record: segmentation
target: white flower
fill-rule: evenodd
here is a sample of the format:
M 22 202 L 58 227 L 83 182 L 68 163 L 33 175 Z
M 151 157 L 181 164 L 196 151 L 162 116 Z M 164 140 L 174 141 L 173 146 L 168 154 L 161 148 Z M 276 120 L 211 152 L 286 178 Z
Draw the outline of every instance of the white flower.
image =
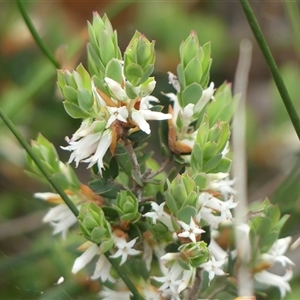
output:
M 199 223 L 200 219 L 204 219 L 208 224 L 212 226 L 212 228 L 216 228 L 221 222 L 228 220 L 232 220 L 232 215 L 230 209 L 234 208 L 237 204 L 233 202 L 232 198 L 227 201 L 222 201 L 214 197 L 208 193 L 205 192 L 200 194 L 198 198 L 197 206 L 199 210 L 196 216 L 196 219 Z
M 235 181 L 235 179 L 230 180 L 230 179 L 226 178 L 230 175 L 227 173 L 218 173 L 216 174 L 207 174 L 209 179 L 210 179 L 209 184 L 210 185 L 206 188 L 209 190 L 214 190 L 219 192 L 223 195 L 224 199 L 227 199 L 229 195 L 233 195 L 235 194 L 235 190 L 232 187 Z
M 118 100 L 126 102 L 129 99 L 126 93 L 126 92 L 119 83 L 112 79 L 108 77 L 105 77 L 104 79 L 108 87 L 114 96 L 115 99 Z
M 114 236 L 114 241 L 115 245 L 118 249 L 116 253 L 110 256 L 110 257 L 115 258 L 121 257 L 121 259 L 120 266 L 124 264 L 126 261 L 129 255 L 136 255 L 140 254 L 140 251 L 134 249 L 133 247 L 137 239 L 137 238 L 134 239 L 129 242 L 128 242 L 123 238 L 121 238 Z
M 149 101 L 153 101 L 153 97 L 149 96 L 147 96 L 141 99 L 140 108 L 139 110 L 132 109 L 131 114 L 131 118 L 141 130 L 148 134 L 150 134 L 151 130 L 150 131 L 150 126 L 147 121 L 148 120 L 164 120 L 172 118 L 172 114 L 167 114 L 160 112 L 152 111 L 148 108 L 151 108 Z
M 148 286 L 143 288 L 143 292 L 145 300 L 161 300 L 161 294 L 157 289 L 152 286 L 148 287 Z
M 61 147 L 62 149 L 67 150 L 72 152 L 70 157 L 68 163 L 70 163 L 74 160 L 76 164 L 76 167 L 78 167 L 79 162 L 89 162 L 88 168 L 92 167 L 96 162 L 100 173 L 103 166 L 103 158 L 110 145 L 112 141 L 112 133 L 110 129 L 106 129 L 103 133 L 90 133 L 83 137 L 78 141 L 72 138 L 71 140 L 67 139 L 69 146 L 65 147 Z
M 225 262 L 223 259 L 218 261 L 217 262 L 213 256 L 211 256 L 210 260 L 207 262 L 200 265 L 200 267 L 204 269 L 204 270 L 208 272 L 209 277 L 209 281 L 211 281 L 215 276 L 216 275 L 223 275 L 226 273 L 220 268 L 224 263 Z
M 276 241 L 268 252 L 261 255 L 262 260 L 265 261 L 272 263 L 279 262 L 284 267 L 288 266 L 288 265 L 292 266 L 295 265 L 289 258 L 284 255 L 283 255 L 287 250 L 289 245 L 290 245 L 292 238 L 293 237 L 289 236 L 284 238 L 279 239 Z
M 55 228 L 54 229 L 53 234 L 63 233 L 62 234 L 63 239 L 67 238 L 66 237 L 67 232 L 70 227 L 77 223 L 77 219 L 75 215 L 74 215 L 66 204 L 60 204 L 50 209 L 43 219 L 43 222 L 50 223 L 50 225 Z M 35 197 L 42 198 L 40 197 L 42 193 L 37 193 L 36 192 Z
M 126 300 L 131 300 L 132 293 L 129 290 L 125 289 L 116 290 L 112 290 L 105 286 L 104 286 L 102 291 L 98 294 L 102 297 L 102 300 L 121 300 L 119 299 Z
M 215 259 L 219 260 L 223 260 L 225 262 L 228 256 L 227 252 L 222 249 L 213 238 L 212 238 L 208 247 L 210 252 L 215 258 Z
M 286 293 L 291 291 L 291 288 L 288 282 L 292 277 L 293 273 L 292 270 L 287 270 L 285 274 L 282 276 L 276 275 L 264 270 L 260 272 L 255 274 L 254 277 L 258 282 L 268 285 L 272 285 L 279 288 L 281 296 L 281 298 L 285 298 Z
M 111 265 L 109 261 L 107 260 L 106 256 L 102 254 L 99 258 L 96 264 L 96 267 L 94 273 L 90 278 L 94 280 L 100 278 L 102 282 L 104 282 L 108 280 L 111 282 L 115 282 L 116 281 L 110 274 L 111 269 Z
M 185 230 L 177 235 L 180 237 L 189 238 L 190 238 L 191 241 L 195 243 L 196 243 L 196 235 L 201 235 L 201 233 L 205 232 L 203 229 L 199 228 L 199 226 L 195 224 L 195 223 L 192 217 L 189 225 L 181 221 L 178 221 L 178 222 L 182 227 Z
M 153 251 L 156 256 L 159 260 L 165 253 L 165 249 L 164 251 L 165 244 L 162 242 L 156 243 L 153 241 L 150 246 L 150 244 L 147 239 L 144 239 L 143 242 L 143 249 L 144 249 L 143 253 L 143 257 L 142 257 L 145 262 L 146 266 L 148 270 L 149 271 L 151 267 L 151 264 L 153 256 Z
M 167 296 L 172 298 L 170 299 L 180 299 L 179 295 L 182 291 L 188 287 L 188 285 L 194 281 L 195 273 L 195 269 L 187 270 L 182 268 L 178 262 L 179 261 L 174 261 L 174 262 L 171 267 L 172 268 L 166 269 L 165 274 L 164 276 L 160 277 L 153 276 L 152 278 L 156 281 L 161 282 L 162 284 L 159 288 L 160 291 L 162 291 L 162 295 L 165 297 Z
M 90 242 L 86 244 L 83 245 L 88 245 L 88 246 L 84 252 L 76 259 L 73 265 L 72 272 L 74 274 L 75 274 L 82 269 L 98 254 L 99 250 L 99 246 L 94 243 L 90 243 Z
M 107 107 L 107 109 L 110 115 L 110 117 L 107 122 L 106 127 L 107 128 L 116 120 L 127 123 L 128 113 L 128 111 L 126 107 L 124 106 L 122 106 L 118 108 L 116 107 Z
M 155 202 L 151 202 L 152 209 L 154 210 L 153 212 L 149 212 L 143 215 L 150 218 L 152 218 L 153 222 L 153 224 L 156 224 L 157 220 L 161 221 L 163 224 L 167 226 L 169 230 L 174 231 L 171 219 L 171 216 L 165 212 L 164 213 L 164 208 L 165 202 L 164 202 L 159 205 Z
M 206 105 L 209 101 L 209 100 L 213 98 L 214 90 L 214 84 L 215 83 L 211 82 L 209 87 L 203 91 L 201 98 L 199 99 L 194 108 L 194 112 L 198 112 L 202 111 L 202 110 Z

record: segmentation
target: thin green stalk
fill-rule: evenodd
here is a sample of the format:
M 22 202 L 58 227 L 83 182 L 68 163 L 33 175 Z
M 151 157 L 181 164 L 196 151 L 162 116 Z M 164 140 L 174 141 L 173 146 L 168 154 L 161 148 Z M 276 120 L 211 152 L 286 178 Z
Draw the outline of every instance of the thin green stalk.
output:
M 117 262 L 113 259 L 110 258 L 110 253 L 106 251 L 105 255 L 108 260 L 113 267 L 117 272 L 120 277 L 124 282 L 133 295 L 133 299 L 136 300 L 143 300 L 143 298 L 138 291 L 133 283 L 127 275 L 126 273 L 128 272 L 124 271 L 124 267 L 121 269 Z
M 61 197 L 76 217 L 77 217 L 79 213 L 77 208 L 76 207 L 66 194 L 62 188 L 52 179 L 51 175 L 49 175 L 47 170 L 43 165 L 40 160 L 39 160 L 30 146 L 16 127 L 6 115 L 2 110 L 0 107 L 0 116 L 4 122 L 11 131 L 15 136 L 26 151 L 35 163 L 45 177 L 56 191 Z
M 17 0 L 18 7 L 27 26 L 37 44 L 41 50 L 48 58 L 55 67 L 55 68 L 59 68 L 60 66 L 59 62 L 55 59 L 40 37 L 34 26 L 29 17 L 23 5 L 23 1 L 19 0 Z
M 296 110 L 293 104 L 287 89 L 284 83 L 272 54 L 266 41 L 259 25 L 256 19 L 252 9 L 248 1 L 249 0 L 240 0 L 240 2 L 245 14 L 252 31 L 260 47 L 266 61 L 270 70 L 278 90 L 280 94 L 290 118 L 299 139 L 300 139 L 300 120 Z

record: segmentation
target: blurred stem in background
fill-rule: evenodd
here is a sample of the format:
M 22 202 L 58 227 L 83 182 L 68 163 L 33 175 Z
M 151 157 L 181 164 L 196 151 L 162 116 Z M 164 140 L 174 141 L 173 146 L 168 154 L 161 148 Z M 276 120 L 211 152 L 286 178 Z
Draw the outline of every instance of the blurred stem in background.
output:
M 36 43 L 45 55 L 51 61 L 55 68 L 59 68 L 60 66 L 59 62 L 57 61 L 50 51 L 46 46 L 40 37 L 36 30 L 23 5 L 23 1 L 19 0 L 17 0 L 18 7 L 26 24 L 32 35 Z
M 287 15 L 291 24 L 293 35 L 294 45 L 297 52 L 298 58 L 300 58 L 300 37 L 299 33 L 300 23 L 300 15 L 298 3 L 297 1 L 293 2 L 288 0 L 285 0 L 284 2 Z
M 252 31 L 257 41 L 266 61 L 274 80 L 285 106 L 298 137 L 300 140 L 300 120 L 296 110 L 294 106 L 288 91 L 284 83 L 272 54 L 262 32 L 251 7 L 248 0 L 240 0 L 240 2 Z
M 234 95 L 240 94 L 239 102 L 233 118 L 232 135 L 233 164 L 232 169 L 232 174 L 235 179 L 235 191 L 236 189 L 235 201 L 239 204 L 234 208 L 235 226 L 235 237 L 236 247 L 238 251 L 238 256 L 240 263 L 237 273 L 238 285 L 238 294 L 240 297 L 253 296 L 253 283 L 252 276 L 247 259 L 252 250 L 247 248 L 243 239 L 240 235 L 245 233 L 240 230 L 240 226 L 247 223 L 248 204 L 247 201 L 247 173 L 246 150 L 246 98 L 249 72 L 251 63 L 252 51 L 252 43 L 248 40 L 243 40 L 240 45 L 240 54 L 234 81 Z

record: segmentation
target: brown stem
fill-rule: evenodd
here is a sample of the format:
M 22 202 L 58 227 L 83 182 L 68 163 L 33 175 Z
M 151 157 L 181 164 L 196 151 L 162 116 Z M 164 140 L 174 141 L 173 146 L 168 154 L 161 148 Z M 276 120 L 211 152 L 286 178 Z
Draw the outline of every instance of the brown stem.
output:
M 195 280 L 192 287 L 189 292 L 188 295 L 187 299 L 190 300 L 196 300 L 198 299 L 201 288 L 201 280 L 202 282 L 201 273 L 201 269 L 197 269 L 199 270 L 196 270 Z
M 172 159 L 168 158 L 162 163 L 162 165 L 158 170 L 154 171 L 145 177 L 145 179 L 150 179 L 154 177 L 164 171 L 166 167 L 170 164 L 171 160 Z M 144 176 L 146 174 L 143 174 L 143 178 Z

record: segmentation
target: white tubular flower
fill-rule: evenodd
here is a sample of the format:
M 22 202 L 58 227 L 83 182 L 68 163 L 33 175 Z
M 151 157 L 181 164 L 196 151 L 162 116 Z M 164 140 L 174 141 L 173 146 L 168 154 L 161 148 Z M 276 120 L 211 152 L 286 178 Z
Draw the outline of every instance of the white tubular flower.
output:
M 213 98 L 214 90 L 214 84 L 215 83 L 211 82 L 209 87 L 203 91 L 201 98 L 198 101 L 194 107 L 194 112 L 196 113 L 201 111 L 206 105 L 209 101 L 209 100 Z
M 99 294 L 99 295 L 102 299 L 103 300 L 121 300 L 119 299 L 126 300 L 131 300 L 132 293 L 129 290 L 125 289 L 116 290 L 112 290 L 105 286 L 104 286 L 102 291 Z
M 129 98 L 128 97 L 125 91 L 119 83 L 112 79 L 108 77 L 105 77 L 104 79 L 109 89 L 114 96 L 115 99 L 118 100 L 125 102 L 127 102 Z
M 161 300 L 162 298 L 161 299 L 161 294 L 157 289 L 152 286 L 148 287 L 148 286 L 143 288 L 143 293 L 145 300 Z
M 83 120 L 79 128 L 73 135 L 71 140 L 73 141 L 77 141 L 77 140 L 90 134 L 91 134 L 93 128 L 91 119 L 87 119 Z
M 117 281 L 112 277 L 110 273 L 111 269 L 111 265 L 110 263 L 105 256 L 105 255 L 101 254 L 96 264 L 96 267 L 94 273 L 91 277 L 92 280 L 95 280 L 99 278 L 102 282 L 106 282 L 107 280 L 113 283 Z
M 134 239 L 129 242 L 128 242 L 123 238 L 121 238 L 114 236 L 114 241 L 115 245 L 118 249 L 116 253 L 110 256 L 110 257 L 115 258 L 121 257 L 121 259 L 120 266 L 124 264 L 126 261 L 129 255 L 133 255 L 132 256 L 140 254 L 140 251 L 134 249 L 133 247 L 137 239 L 137 238 Z
M 152 105 L 148 102 L 153 100 L 156 97 L 150 96 L 148 96 L 141 99 L 140 108 L 139 110 L 132 110 L 131 113 L 131 118 L 141 130 L 148 134 L 150 134 L 151 133 L 150 126 L 147 121 L 148 120 L 162 120 L 171 119 L 172 115 L 171 114 L 167 114 L 160 112 L 152 111 L 150 110 L 151 106 Z
M 159 288 L 159 289 L 164 297 L 169 297 L 172 299 L 180 299 L 179 295 L 183 290 L 187 288 L 190 283 L 194 281 L 195 273 L 195 269 L 187 270 L 182 268 L 178 262 L 179 261 L 175 261 L 171 267 L 171 268 L 167 269 L 165 275 L 166 276 L 159 277 L 153 276 L 153 279 L 158 282 L 161 282 L 162 284 Z
M 230 180 L 230 179 L 226 178 L 230 175 L 227 173 L 218 173 L 216 174 L 208 174 L 208 178 L 210 179 L 208 188 L 206 189 L 213 190 L 220 192 L 223 195 L 224 199 L 227 199 L 229 195 L 234 195 L 236 191 L 234 190 L 233 185 L 235 181 L 235 179 Z
M 149 96 L 147 95 L 151 94 L 154 89 L 156 85 L 156 81 L 154 79 L 152 80 L 145 85 L 142 84 L 140 87 L 139 96 L 144 97 Z
M 107 122 L 106 128 L 108 128 L 115 120 L 119 120 L 119 121 L 127 123 L 128 113 L 127 107 L 123 106 L 118 108 L 116 107 L 107 107 L 107 109 L 111 116 L 110 117 Z
M 212 228 L 216 228 L 221 222 L 228 220 L 232 220 L 232 215 L 230 209 L 234 208 L 237 204 L 233 202 L 232 198 L 227 201 L 222 201 L 214 197 L 208 193 L 204 192 L 205 193 L 201 193 L 198 199 L 197 207 L 200 207 L 197 215 L 196 216 L 196 220 L 199 222 L 203 218 Z
M 93 81 L 92 82 L 92 91 L 94 96 L 97 101 L 97 104 L 101 107 L 106 107 L 107 105 L 103 98 L 101 97 L 97 91 L 97 89 Z
M 76 167 L 78 167 L 79 162 L 85 162 L 89 163 L 88 168 L 92 167 L 94 164 L 98 163 L 98 168 L 100 173 L 103 166 L 103 158 L 110 145 L 112 141 L 112 134 L 110 129 L 106 129 L 103 133 L 97 133 L 89 134 L 77 141 L 67 139 L 69 146 L 65 147 L 61 147 L 62 149 L 67 150 L 72 152 L 70 157 L 68 163 L 70 163 L 74 160 L 76 164 Z
M 72 269 L 72 273 L 75 274 L 82 269 L 98 254 L 99 250 L 99 246 L 94 243 L 89 243 L 87 248 L 86 249 L 75 261 Z M 85 243 L 84 245 L 86 245 Z
M 63 239 L 67 238 L 66 237 L 67 232 L 70 227 L 77 223 L 77 219 L 66 204 L 60 204 L 50 209 L 43 219 L 43 222 L 49 223 L 54 229 L 53 234 L 63 233 L 62 234 Z M 34 197 L 40 198 L 42 198 L 38 196 L 43 193 L 37 193 Z
M 283 255 L 287 250 L 289 245 L 290 245 L 292 238 L 293 237 L 289 236 L 284 238 L 278 239 L 267 253 L 262 254 L 262 260 L 265 261 L 272 263 L 272 264 L 276 262 L 280 263 L 283 267 L 289 266 L 293 266 L 295 265 L 289 258 L 284 255 Z
M 196 235 L 200 235 L 205 232 L 203 229 L 199 228 L 199 226 L 195 224 L 195 223 L 192 217 L 189 225 L 181 221 L 178 221 L 178 222 L 182 227 L 184 231 L 178 234 L 178 238 L 179 237 L 189 238 L 192 242 L 196 243 Z
M 222 249 L 213 238 L 212 238 L 208 247 L 210 252 L 215 258 L 217 260 L 223 260 L 225 262 L 228 256 L 227 252 Z
M 149 245 L 151 244 L 146 240 L 148 239 L 144 239 L 143 242 L 143 249 L 144 249 L 143 253 L 143 257 L 142 257 L 145 262 L 148 271 L 150 271 L 153 255 L 154 253 L 159 260 L 165 253 L 165 249 L 164 251 L 165 244 L 162 242 L 153 244 Z
M 276 287 L 280 289 L 281 298 L 285 298 L 286 293 L 291 291 L 291 288 L 288 282 L 291 278 L 292 278 L 293 274 L 292 270 L 287 270 L 285 274 L 282 276 L 276 275 L 264 270 L 260 272 L 255 274 L 254 275 L 255 280 L 259 282 L 267 285 L 271 285 Z
M 167 226 L 170 231 L 174 231 L 173 224 L 172 226 L 171 216 L 165 212 L 164 213 L 164 208 L 165 202 L 164 202 L 159 205 L 155 202 L 151 202 L 152 209 L 154 210 L 153 212 L 149 212 L 143 215 L 150 218 L 152 218 L 153 222 L 153 224 L 156 224 L 157 220 L 161 221 L 163 224 Z
M 220 267 L 224 264 L 225 261 L 223 259 L 218 261 L 217 262 L 213 256 L 211 256 L 210 260 L 207 262 L 200 265 L 201 268 L 208 272 L 209 278 L 210 283 L 216 275 L 220 275 L 219 276 L 226 274 L 225 273 Z

